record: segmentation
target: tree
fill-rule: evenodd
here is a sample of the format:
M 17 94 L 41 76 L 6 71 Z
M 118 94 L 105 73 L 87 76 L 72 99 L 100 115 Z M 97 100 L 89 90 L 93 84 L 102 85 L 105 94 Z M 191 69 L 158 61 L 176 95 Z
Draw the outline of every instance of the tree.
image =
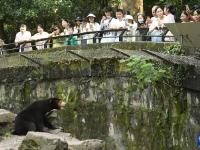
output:
M 11 38 L 5 36 L 7 31 L 12 33 L 7 33 L 7 35 L 12 36 L 16 33 L 19 27 L 19 24 L 24 23 L 26 23 L 30 29 L 34 29 L 36 26 L 36 24 L 43 24 L 45 28 L 49 29 L 51 27 L 52 23 L 54 23 L 59 20 L 60 17 L 66 13 L 66 14 L 70 15 L 70 9 L 69 9 L 72 5 L 70 0 L 19 0 L 15 1 L 11 0 L 1 0 L 0 3 L 1 7 L 0 8 L 0 37 L 6 39 L 9 41 L 13 39 L 13 37 Z M 63 11 L 58 11 L 58 10 L 62 10 Z
M 46 28 L 44 29 L 50 30 L 53 24 L 57 24 L 59 23 L 61 18 L 67 18 L 70 20 L 74 21 L 74 20 L 77 16 L 81 16 L 83 17 L 87 16 L 90 12 L 92 12 L 97 15 L 100 19 L 102 13 L 102 9 L 106 6 L 110 5 L 110 4 L 114 5 L 118 5 L 120 2 L 120 0 L 18 0 L 12 1 L 14 0 L 1 0 L 0 3 L 1 7 L 0 8 L 0 38 L 2 38 L 8 43 L 13 41 L 16 33 L 19 29 L 19 25 L 24 22 L 31 30 L 31 32 L 35 32 L 34 30 L 37 24 L 41 24 Z

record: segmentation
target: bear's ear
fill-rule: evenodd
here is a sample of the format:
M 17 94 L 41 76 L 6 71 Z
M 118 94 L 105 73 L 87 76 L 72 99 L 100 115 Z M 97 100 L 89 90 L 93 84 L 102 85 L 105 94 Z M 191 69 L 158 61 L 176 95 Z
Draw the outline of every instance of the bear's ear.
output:
M 49 101 L 49 103 L 53 104 L 58 101 L 60 100 L 57 98 L 50 98 Z
M 49 103 L 53 103 L 53 99 L 51 97 L 49 100 Z
M 55 100 L 55 98 L 50 98 L 49 101 L 50 104 L 53 104 Z

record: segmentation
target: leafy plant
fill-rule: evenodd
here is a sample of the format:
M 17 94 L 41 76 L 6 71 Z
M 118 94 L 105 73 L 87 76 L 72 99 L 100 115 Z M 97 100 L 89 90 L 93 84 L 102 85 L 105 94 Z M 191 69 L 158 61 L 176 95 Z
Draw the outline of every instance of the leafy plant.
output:
M 149 62 L 148 63 L 146 59 L 136 56 L 131 56 L 131 57 L 125 60 L 121 60 L 120 62 L 126 64 L 127 70 L 133 73 L 133 77 L 135 80 L 135 84 L 139 89 L 143 89 L 149 85 L 153 85 L 157 83 L 156 82 L 161 80 L 164 78 L 171 78 L 171 76 L 168 69 L 163 69 L 160 67 L 156 67 L 153 63 Z
M 183 55 L 184 54 L 184 50 L 180 44 L 176 44 L 172 45 L 165 45 L 164 48 L 165 52 L 169 54 L 176 55 Z

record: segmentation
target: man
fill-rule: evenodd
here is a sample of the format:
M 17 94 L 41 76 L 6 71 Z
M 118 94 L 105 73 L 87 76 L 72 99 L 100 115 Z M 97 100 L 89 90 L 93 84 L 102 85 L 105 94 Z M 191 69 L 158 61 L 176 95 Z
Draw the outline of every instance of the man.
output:
M 15 42 L 17 46 L 20 42 L 19 48 L 19 52 L 27 51 L 31 51 L 32 50 L 31 43 L 22 43 L 31 39 L 31 33 L 29 31 L 25 31 L 27 30 L 27 26 L 25 24 L 21 24 L 20 28 L 20 32 L 17 33 L 15 38 Z

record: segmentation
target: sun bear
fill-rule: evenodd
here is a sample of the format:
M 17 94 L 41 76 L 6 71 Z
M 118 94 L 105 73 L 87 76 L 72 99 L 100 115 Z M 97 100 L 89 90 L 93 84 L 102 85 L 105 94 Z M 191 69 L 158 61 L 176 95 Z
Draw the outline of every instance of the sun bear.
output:
M 48 129 L 46 128 L 53 129 L 53 127 L 49 122 L 47 118 L 46 114 L 54 109 L 63 109 L 66 103 L 62 100 L 57 98 L 51 98 L 44 100 L 36 101 L 31 104 L 26 108 L 23 110 L 16 116 L 15 121 L 14 131 L 13 134 L 20 135 L 26 135 L 28 131 L 33 131 L 44 132 Z

